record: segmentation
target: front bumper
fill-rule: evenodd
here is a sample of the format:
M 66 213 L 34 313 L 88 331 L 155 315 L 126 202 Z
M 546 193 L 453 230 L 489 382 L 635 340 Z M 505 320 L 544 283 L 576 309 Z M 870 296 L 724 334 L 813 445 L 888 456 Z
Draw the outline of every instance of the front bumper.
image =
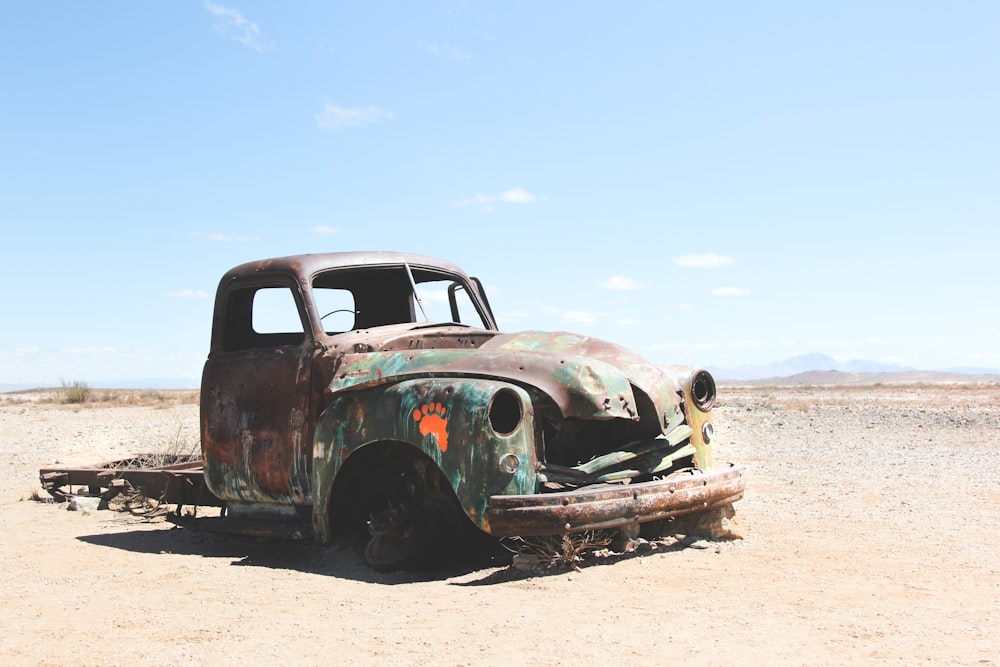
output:
M 627 485 L 597 485 L 566 492 L 526 495 L 490 496 L 487 512 L 489 533 L 495 536 L 526 536 L 549 535 L 620 527 L 630 524 L 661 520 L 677 516 L 702 512 L 730 504 L 742 498 L 745 488 L 742 465 L 725 464 L 709 471 L 690 469 L 677 472 L 661 480 Z

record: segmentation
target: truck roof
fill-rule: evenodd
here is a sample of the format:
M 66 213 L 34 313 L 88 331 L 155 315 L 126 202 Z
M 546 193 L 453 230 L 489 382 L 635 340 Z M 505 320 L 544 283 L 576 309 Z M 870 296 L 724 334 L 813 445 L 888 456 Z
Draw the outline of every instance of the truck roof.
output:
M 454 263 L 423 255 L 389 251 L 352 251 L 341 252 L 305 254 L 258 260 L 239 265 L 229 270 L 223 278 L 223 281 L 254 275 L 263 272 L 289 273 L 304 276 L 311 276 L 318 272 L 330 269 L 373 266 L 400 266 L 405 263 L 415 267 L 439 269 L 464 276 L 464 271 Z

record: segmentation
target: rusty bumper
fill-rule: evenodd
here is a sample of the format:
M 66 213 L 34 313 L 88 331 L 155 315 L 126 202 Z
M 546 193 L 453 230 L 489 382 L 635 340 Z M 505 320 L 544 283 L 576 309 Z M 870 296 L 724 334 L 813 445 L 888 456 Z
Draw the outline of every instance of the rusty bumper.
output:
M 497 536 L 525 536 L 557 534 L 618 527 L 634 523 L 642 523 L 705 511 L 730 504 L 742 498 L 745 487 L 742 465 L 726 464 L 710 471 L 686 470 L 657 481 L 625 485 L 599 485 L 567 492 L 490 497 L 487 513 L 490 534 Z

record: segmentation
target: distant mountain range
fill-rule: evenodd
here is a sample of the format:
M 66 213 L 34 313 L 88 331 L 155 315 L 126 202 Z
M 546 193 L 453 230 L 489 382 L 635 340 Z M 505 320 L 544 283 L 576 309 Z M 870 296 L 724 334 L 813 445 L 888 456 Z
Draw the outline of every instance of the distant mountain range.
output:
M 139 378 L 135 379 L 87 382 L 88 386 L 97 389 L 105 388 L 110 389 L 196 389 L 201 385 L 199 378 Z M 47 385 L 36 383 L 0 383 L 0 393 L 43 388 L 50 389 L 58 387 L 58 384 Z
M 841 362 L 820 352 L 795 356 L 780 362 L 761 365 L 743 365 L 732 368 L 705 367 L 719 381 L 755 383 L 762 380 L 780 380 L 779 384 L 849 384 L 883 382 L 898 382 L 902 383 L 942 381 L 946 382 L 977 381 L 1000 382 L 1000 369 L 958 367 L 929 371 L 866 360 L 854 360 Z M 200 383 L 197 378 L 180 379 L 148 378 L 88 383 L 94 388 L 137 389 L 197 389 Z M 38 385 L 24 384 L 0 383 L 0 393 L 38 388 Z
M 924 371 L 895 364 L 889 364 L 866 360 L 854 360 L 841 362 L 829 356 L 818 353 L 812 353 L 792 357 L 780 362 L 762 365 L 744 365 L 731 368 L 707 367 L 717 380 L 744 380 L 748 381 L 775 378 L 783 378 L 820 371 L 853 374 L 898 374 L 909 375 L 919 373 L 938 373 L 946 375 L 1000 375 L 1000 370 L 981 368 L 950 368 L 937 371 Z

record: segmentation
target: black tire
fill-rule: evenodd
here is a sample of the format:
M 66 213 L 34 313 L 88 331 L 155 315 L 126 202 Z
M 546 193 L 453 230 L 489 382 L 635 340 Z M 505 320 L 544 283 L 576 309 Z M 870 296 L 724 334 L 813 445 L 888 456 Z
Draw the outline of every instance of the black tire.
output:
M 423 514 L 418 514 L 408 518 L 403 524 L 389 532 L 373 535 L 368 542 L 365 549 L 365 560 L 369 567 L 380 572 L 390 572 L 402 569 L 408 569 L 424 565 L 426 557 L 439 532 L 439 527 L 433 517 Z

